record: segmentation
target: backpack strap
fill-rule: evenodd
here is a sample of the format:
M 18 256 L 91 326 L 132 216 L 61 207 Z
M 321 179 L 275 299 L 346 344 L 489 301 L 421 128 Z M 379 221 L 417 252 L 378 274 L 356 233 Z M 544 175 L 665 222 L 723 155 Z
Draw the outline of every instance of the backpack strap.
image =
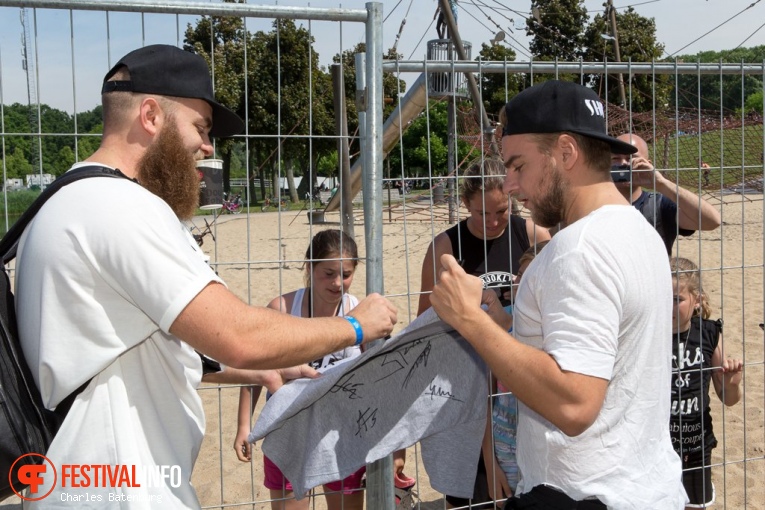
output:
M 93 177 L 116 177 L 128 179 L 137 183 L 137 179 L 131 179 L 119 170 L 97 165 L 89 165 L 80 167 L 70 170 L 57 178 L 39 195 L 2 238 L 0 242 L 0 256 L 4 265 L 16 257 L 18 243 L 25 229 L 47 200 L 63 187 L 78 180 Z M 69 395 L 56 407 L 55 411 L 46 412 L 45 420 L 54 433 L 62 422 L 75 399 L 93 379 L 90 379 Z M 15 362 L 17 366 L 26 368 L 25 361 L 17 358 Z M 27 380 L 31 381 L 31 376 L 27 376 Z M 13 335 L 18 335 L 14 330 Z M 11 301 L 11 313 L 13 305 Z M 15 318 L 11 321 L 15 324 Z
M 0 256 L 4 265 L 15 258 L 19 240 L 25 229 L 47 200 L 61 188 L 80 179 L 94 177 L 118 177 L 128 179 L 137 183 L 137 180 L 129 178 L 119 170 L 97 165 L 89 165 L 70 170 L 55 179 L 35 200 L 0 240 Z

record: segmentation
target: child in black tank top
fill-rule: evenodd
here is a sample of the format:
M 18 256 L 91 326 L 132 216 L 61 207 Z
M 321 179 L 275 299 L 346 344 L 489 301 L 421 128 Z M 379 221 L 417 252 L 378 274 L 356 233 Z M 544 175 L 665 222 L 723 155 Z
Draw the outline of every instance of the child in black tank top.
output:
M 736 404 L 741 398 L 741 383 L 743 363 L 740 359 L 725 359 L 721 340 L 722 320 L 708 321 L 711 310 L 706 296 L 702 290 L 698 267 L 693 262 L 683 258 L 672 258 L 674 301 L 673 305 L 672 370 L 670 432 L 674 449 L 681 458 L 683 467 L 683 482 L 690 501 L 688 508 L 704 508 L 714 503 L 715 491 L 711 476 L 711 453 L 718 443 L 713 432 L 709 393 L 710 379 L 718 396 L 723 403 L 729 406 Z

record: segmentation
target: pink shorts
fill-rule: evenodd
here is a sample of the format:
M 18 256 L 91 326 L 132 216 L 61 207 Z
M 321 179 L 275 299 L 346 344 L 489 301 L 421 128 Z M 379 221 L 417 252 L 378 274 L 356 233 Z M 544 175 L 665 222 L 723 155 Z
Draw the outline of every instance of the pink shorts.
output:
M 286 479 L 281 471 L 268 457 L 264 456 L 264 472 L 265 476 L 264 483 L 265 487 L 271 490 L 283 490 L 293 492 L 292 484 Z M 366 466 L 364 466 L 341 481 L 336 481 L 325 484 L 326 489 L 334 492 L 338 492 L 342 491 L 343 494 L 348 495 L 355 493 L 362 487 L 362 478 L 366 471 Z

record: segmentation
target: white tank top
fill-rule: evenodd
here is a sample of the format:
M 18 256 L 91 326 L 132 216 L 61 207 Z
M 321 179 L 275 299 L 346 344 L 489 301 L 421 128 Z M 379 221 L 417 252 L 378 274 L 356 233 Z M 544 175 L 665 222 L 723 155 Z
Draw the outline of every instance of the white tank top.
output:
M 310 362 L 309 365 L 315 369 L 320 370 L 331 366 L 342 360 L 356 357 L 361 354 L 361 348 L 358 346 L 352 346 L 327 355 L 322 358 Z M 341 305 L 338 309 L 337 316 L 341 317 L 358 305 L 358 300 L 355 296 L 345 293 Z M 290 314 L 298 317 L 302 317 L 302 305 L 305 294 L 308 289 L 302 288 L 296 291 Z

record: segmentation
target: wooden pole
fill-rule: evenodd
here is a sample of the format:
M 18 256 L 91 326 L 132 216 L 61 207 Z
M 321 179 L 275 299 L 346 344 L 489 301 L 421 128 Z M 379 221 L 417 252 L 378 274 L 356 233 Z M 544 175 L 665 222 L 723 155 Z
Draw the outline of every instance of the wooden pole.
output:
M 614 40 L 615 57 L 617 63 L 621 62 L 620 49 L 617 29 L 616 16 L 616 11 L 613 5 L 613 0 L 608 0 L 608 6 L 610 14 L 611 27 Z M 628 107 L 626 97 L 623 75 L 619 72 L 618 77 L 618 83 L 622 106 L 626 109 Z
M 336 131 L 338 138 L 338 152 L 340 168 L 340 187 L 342 208 L 341 213 L 341 228 L 351 238 L 355 239 L 354 230 L 352 185 L 350 171 L 350 164 L 346 110 L 344 84 L 342 64 L 332 64 L 332 73 Z

